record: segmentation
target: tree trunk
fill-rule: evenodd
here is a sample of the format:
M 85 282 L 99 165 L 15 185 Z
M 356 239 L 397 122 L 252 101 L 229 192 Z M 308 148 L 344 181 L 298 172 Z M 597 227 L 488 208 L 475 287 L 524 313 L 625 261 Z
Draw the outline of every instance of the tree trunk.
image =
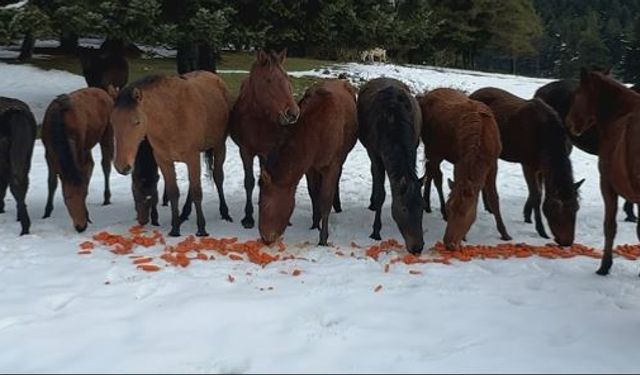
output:
M 18 58 L 21 61 L 30 61 L 33 56 L 33 52 L 35 44 L 35 39 L 31 31 L 28 31 L 25 35 L 21 47 L 20 54 Z
M 77 34 L 73 32 L 67 31 L 63 31 L 60 40 L 60 49 L 67 53 L 73 53 L 76 51 L 79 44 L 79 38 Z

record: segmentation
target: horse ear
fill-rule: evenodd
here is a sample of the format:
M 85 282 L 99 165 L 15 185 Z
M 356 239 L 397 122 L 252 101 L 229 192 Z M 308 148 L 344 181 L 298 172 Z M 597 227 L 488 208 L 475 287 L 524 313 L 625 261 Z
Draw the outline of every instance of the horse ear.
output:
M 109 84 L 107 88 L 107 92 L 112 99 L 116 99 L 116 98 L 118 94 L 118 89 L 116 88 L 111 84 Z
M 284 64 L 285 61 L 287 56 L 287 48 L 284 48 L 281 52 L 277 54 L 278 59 L 280 63 L 280 64 Z
M 578 190 L 582 185 L 585 181 L 584 177 L 583 179 L 579 181 L 574 184 L 574 188 L 577 192 Z
M 449 178 L 446 180 L 448 181 L 448 185 L 451 191 L 452 190 L 453 190 L 455 185 L 454 181 Z
M 259 64 L 264 65 L 268 64 L 269 60 L 269 56 L 268 55 L 263 49 L 259 49 L 257 55 L 257 60 Z
M 143 95 L 141 90 L 137 88 L 133 88 L 132 93 L 132 97 L 135 101 L 139 103 L 142 101 Z

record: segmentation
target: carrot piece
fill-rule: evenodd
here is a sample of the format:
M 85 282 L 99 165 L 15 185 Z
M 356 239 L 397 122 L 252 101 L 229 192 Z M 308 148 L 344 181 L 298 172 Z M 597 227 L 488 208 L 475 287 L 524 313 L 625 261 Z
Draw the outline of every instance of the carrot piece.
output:
M 302 273 L 302 271 L 298 269 L 294 269 L 292 273 L 292 276 L 296 277 L 301 275 Z
M 89 241 L 85 241 L 80 244 L 80 249 L 85 250 L 91 250 L 95 248 L 95 244 L 93 242 Z
M 92 254 L 92 251 L 90 250 L 82 250 L 77 252 L 79 253 L 77 254 L 82 255 L 88 255 Z
M 137 266 L 137 268 L 147 272 L 156 272 L 160 270 L 161 269 L 159 266 L 151 264 L 141 264 Z
M 245 259 L 241 256 L 234 254 L 229 254 L 229 256 L 228 256 L 231 260 L 238 261 L 244 260 Z
M 143 258 L 135 259 L 133 262 L 133 264 L 138 264 L 149 263 L 154 259 L 151 257 L 147 257 Z

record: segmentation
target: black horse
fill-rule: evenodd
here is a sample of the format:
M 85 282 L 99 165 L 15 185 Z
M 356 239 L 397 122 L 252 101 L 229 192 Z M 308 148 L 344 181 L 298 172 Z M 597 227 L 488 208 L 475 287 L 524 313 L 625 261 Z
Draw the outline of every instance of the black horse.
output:
M 29 234 L 30 226 L 30 220 L 25 201 L 26 194 L 28 189 L 29 179 L 28 175 L 31 167 L 31 160 L 36 137 L 36 120 L 28 105 L 16 99 L 0 97 L 0 213 L 5 213 L 5 207 L 4 200 L 8 186 L 17 203 L 17 218 L 22 227 L 21 235 Z
M 567 127 L 565 119 L 570 109 L 573 99 L 574 94 L 578 87 L 579 83 L 577 80 L 569 79 L 565 79 L 552 82 L 541 87 L 537 90 L 534 96 L 541 99 L 554 108 L 560 117 L 565 130 Z M 572 144 L 587 153 L 594 155 L 598 155 L 598 135 L 596 127 L 591 127 L 579 136 L 575 136 L 568 131 L 565 132 Z M 626 201 L 624 205 L 624 211 L 626 215 L 625 221 L 630 222 L 638 222 L 638 217 L 634 214 L 633 203 Z M 637 85 L 631 88 L 640 94 L 640 87 Z
M 158 166 L 150 143 L 146 139 L 140 144 L 136 156 L 134 169 L 132 175 L 132 190 L 137 216 L 137 220 L 140 225 L 146 225 L 150 220 L 152 225 L 159 226 L 157 206 L 159 200 L 157 187 L 159 180 Z M 191 192 L 189 190 L 180 218 L 182 222 L 187 221 L 190 215 L 192 208 Z
M 79 48 L 78 53 L 80 60 L 84 77 L 89 87 L 95 87 L 107 89 L 109 85 L 119 89 L 125 87 L 128 81 L 129 71 L 129 66 L 127 60 L 120 54 L 101 49 L 85 48 Z
M 361 88 L 357 104 L 359 125 L 358 138 L 367 150 L 371 163 L 373 186 L 369 209 L 376 211 L 371 239 L 380 240 L 381 218 L 381 211 L 385 198 L 385 170 L 390 180 L 392 195 L 392 217 L 396 222 L 403 237 L 408 251 L 414 254 L 420 254 L 424 245 L 422 226 L 423 209 L 420 192 L 421 182 L 416 174 L 416 165 L 417 149 L 422 124 L 420 107 L 406 85 L 394 79 L 380 78 L 369 81 Z

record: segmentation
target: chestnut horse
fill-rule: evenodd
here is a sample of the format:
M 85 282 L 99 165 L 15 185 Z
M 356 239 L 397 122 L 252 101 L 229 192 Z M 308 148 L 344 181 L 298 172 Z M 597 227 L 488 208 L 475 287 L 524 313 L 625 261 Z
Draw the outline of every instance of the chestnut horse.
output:
M 19 100 L 10 98 L 0 97 L 0 213 L 5 213 L 5 197 L 8 186 L 17 203 L 17 218 L 21 225 L 21 235 L 29 234 L 30 228 L 30 219 L 25 201 L 29 183 L 29 175 L 33 150 L 36 137 L 36 121 L 33 114 L 27 104 Z
M 525 100 L 500 89 L 494 88 L 484 88 L 473 93 L 470 98 L 484 103 L 491 108 L 499 126 L 503 148 L 500 159 L 521 164 L 529 191 L 528 206 L 533 208 L 537 231 L 542 237 L 547 238 L 540 212 L 541 194 L 540 181 L 543 185 L 545 194 L 542 209 L 556 242 L 563 246 L 570 246 L 574 242 L 576 215 L 579 208 L 578 199 L 578 190 L 584 180 L 574 184 L 572 165 L 567 153 L 565 133 L 558 115 L 552 108 L 539 99 Z M 525 222 L 527 218 L 527 212 L 525 212 Z
M 152 147 L 154 157 L 163 175 L 168 196 L 171 203 L 172 217 L 170 236 L 179 236 L 181 221 L 178 211 L 179 190 L 177 184 L 174 162 L 183 162 L 187 164 L 189 177 L 189 187 L 196 210 L 197 220 L 197 236 L 206 236 L 205 221 L 202 209 L 202 198 L 200 152 L 205 152 L 208 168 L 212 173 L 218 192 L 220 203 L 220 213 L 223 219 L 231 222 L 223 190 L 223 165 L 226 153 L 225 141 L 227 136 L 229 113 L 231 106 L 231 99 L 225 83 L 215 74 L 204 71 L 198 71 L 179 76 L 152 76 L 144 78 L 126 87 L 118 96 L 111 118 L 114 128 L 116 144 L 115 166 L 118 172 L 126 175 L 132 171 L 140 143 L 146 138 Z
M 568 79 L 551 82 L 541 87 L 536 92 L 534 96 L 541 99 L 554 108 L 560 117 L 565 128 L 567 128 L 566 119 L 570 109 L 574 94 L 579 84 L 578 80 Z M 583 151 L 592 155 L 597 155 L 598 145 L 598 135 L 596 127 L 592 127 L 579 136 L 576 136 L 567 131 L 567 135 L 572 144 L 576 146 Z M 625 221 L 634 223 L 638 221 L 638 217 L 634 214 L 634 208 L 631 202 L 625 201 L 623 208 L 626 215 Z M 640 87 L 634 86 L 632 90 L 640 93 Z
M 261 171 L 259 210 L 259 229 L 262 239 L 269 244 L 275 241 L 284 233 L 294 208 L 296 187 L 305 173 L 313 209 L 313 222 L 312 229 L 319 228 L 319 246 L 328 246 L 328 219 L 339 181 L 341 168 L 348 154 L 355 145 L 357 138 L 356 90 L 346 81 L 333 79 L 318 83 L 308 89 L 299 104 L 301 117 L 284 142 L 269 154 Z
M 449 180 L 452 187 L 448 202 L 442 205 L 442 215 L 448 219 L 443 242 L 448 249 L 457 249 L 476 218 L 477 201 L 481 190 L 486 190 L 488 207 L 495 217 L 497 227 L 503 240 L 511 240 L 502 219 L 499 206 L 499 199 L 496 187 L 497 161 L 502 149 L 499 130 L 491 110 L 484 104 L 470 99 L 463 93 L 455 89 L 441 88 L 426 93 L 418 98 L 422 111 L 423 120 L 422 139 L 425 145 L 426 173 L 424 198 L 426 207 L 429 207 L 429 192 L 432 178 L 436 175 L 440 176 L 436 181 L 438 191 L 442 192 L 442 176 L 439 164 L 444 160 L 454 164 L 454 181 Z
M 146 225 L 150 220 L 152 225 L 159 227 L 157 206 L 158 202 L 158 192 L 157 187 L 159 179 L 158 166 L 153 155 L 153 151 L 149 142 L 145 139 L 140 144 L 136 157 L 132 174 L 132 190 L 137 216 L 137 220 L 140 225 Z M 185 222 L 188 218 L 192 202 L 190 192 L 188 193 L 181 217 L 181 221 Z
M 42 126 L 42 141 L 45 147 L 45 154 L 48 167 L 48 197 L 43 218 L 49 218 L 53 210 L 53 200 L 59 177 L 61 181 L 64 200 L 76 230 L 83 233 L 90 221 L 86 203 L 88 188 L 94 165 L 91 151 L 96 144 L 100 144 L 102 155 L 102 167 L 105 181 L 104 194 L 104 205 L 110 204 L 111 194 L 109 184 L 109 178 L 113 156 L 113 130 L 109 122 L 109 116 L 113 107 L 113 99 L 106 91 L 98 88 L 85 88 L 66 94 L 61 95 L 54 99 L 47 109 Z
M 299 108 L 293 97 L 292 84 L 283 66 L 286 56 L 286 50 L 278 54 L 272 52 L 268 53 L 260 50 L 247 78 L 242 82 L 239 95 L 232 109 L 230 124 L 230 136 L 239 147 L 244 169 L 244 184 L 246 195 L 245 216 L 242 220 L 242 225 L 246 228 L 254 227 L 252 196 L 255 183 L 253 168 L 253 162 L 256 155 L 263 159 L 276 147 L 282 137 L 284 128 L 294 125 L 298 119 L 300 112 Z
M 572 134 L 579 136 L 593 127 L 597 128 L 599 143 L 598 148 L 600 179 L 600 185 L 605 207 L 604 229 L 605 241 L 604 251 L 598 275 L 607 275 L 612 265 L 612 249 L 617 227 L 616 216 L 619 195 L 634 203 L 640 203 L 640 159 L 637 154 L 640 144 L 640 95 L 608 76 L 599 72 L 592 72 L 582 69 L 580 82 L 566 121 Z M 640 241 L 640 222 L 637 226 L 637 234 Z
M 422 226 L 423 209 L 420 194 L 421 183 L 416 174 L 416 150 L 419 144 L 422 122 L 420 106 L 406 85 L 397 80 L 388 78 L 377 78 L 366 83 L 360 90 L 358 101 L 358 138 L 367 150 L 371 163 L 373 187 L 369 209 L 376 211 L 371 238 L 380 241 L 381 212 L 385 197 L 385 170 L 389 177 L 392 195 L 392 216 L 404 238 L 407 250 L 413 254 L 420 254 L 424 245 Z

